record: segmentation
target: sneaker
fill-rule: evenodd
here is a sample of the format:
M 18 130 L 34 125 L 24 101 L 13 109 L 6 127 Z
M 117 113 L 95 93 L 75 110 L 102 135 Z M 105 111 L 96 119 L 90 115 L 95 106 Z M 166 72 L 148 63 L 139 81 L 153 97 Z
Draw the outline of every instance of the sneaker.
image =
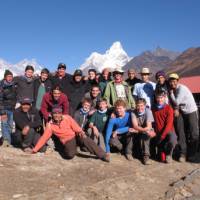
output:
M 178 160 L 178 161 L 182 163 L 186 162 L 186 156 L 185 155 L 181 155 Z
M 146 165 L 151 165 L 151 160 L 150 162 L 149 156 L 144 156 L 143 159 L 143 164 Z
M 110 154 L 108 153 L 106 153 L 104 157 L 103 156 L 102 161 L 106 162 L 110 162 Z
M 166 158 L 166 163 L 172 163 L 173 160 L 172 159 L 171 155 L 167 155 Z
M 125 154 L 126 159 L 130 161 L 133 161 L 133 156 L 130 154 Z

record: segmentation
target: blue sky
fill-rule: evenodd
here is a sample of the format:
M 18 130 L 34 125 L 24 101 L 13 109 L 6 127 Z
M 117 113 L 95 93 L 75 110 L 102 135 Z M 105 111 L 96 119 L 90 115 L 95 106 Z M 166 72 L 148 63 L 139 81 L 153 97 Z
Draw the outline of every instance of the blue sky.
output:
M 84 62 L 85 58 L 89 56 L 91 52 L 96 51 L 102 53 L 111 46 L 113 42 L 120 41 L 129 56 L 135 56 L 145 50 L 153 49 L 158 45 L 164 48 L 177 51 L 182 51 L 190 47 L 200 46 L 200 0 L 115 0 L 19 0 L 0 0 L 0 57 L 12 63 L 15 63 L 25 58 L 31 59 L 34 58 L 42 65 L 44 65 L 54 70 L 59 62 L 65 62 L 71 72 L 78 67 Z

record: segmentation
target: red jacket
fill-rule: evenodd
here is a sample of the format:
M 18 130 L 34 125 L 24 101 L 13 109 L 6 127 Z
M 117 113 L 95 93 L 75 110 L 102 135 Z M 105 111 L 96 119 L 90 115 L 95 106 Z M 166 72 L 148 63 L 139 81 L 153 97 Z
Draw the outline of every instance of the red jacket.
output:
M 173 124 L 174 118 L 174 113 L 172 107 L 170 105 L 166 104 L 163 109 L 152 109 L 152 111 L 154 116 L 155 124 L 155 129 L 157 134 L 161 135 L 161 138 L 162 140 L 165 139 L 166 135 L 171 132 L 174 132 L 174 128 Z
M 51 113 L 52 109 L 53 106 L 55 105 L 59 105 L 63 110 L 63 114 L 68 114 L 69 112 L 69 104 L 67 96 L 63 93 L 62 92 L 60 97 L 57 102 L 54 100 L 52 95 L 51 92 L 49 92 L 47 93 L 43 96 L 41 107 L 41 110 L 40 110 L 46 122 L 47 120 L 48 122 L 48 118 Z

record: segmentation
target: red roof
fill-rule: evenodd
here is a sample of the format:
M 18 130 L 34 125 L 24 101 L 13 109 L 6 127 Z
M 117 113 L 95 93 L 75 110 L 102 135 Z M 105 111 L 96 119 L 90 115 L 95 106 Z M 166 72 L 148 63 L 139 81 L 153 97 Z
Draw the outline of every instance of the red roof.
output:
M 186 85 L 191 91 L 193 93 L 200 93 L 200 76 L 194 76 L 190 77 L 187 77 L 181 78 L 179 82 L 182 84 Z

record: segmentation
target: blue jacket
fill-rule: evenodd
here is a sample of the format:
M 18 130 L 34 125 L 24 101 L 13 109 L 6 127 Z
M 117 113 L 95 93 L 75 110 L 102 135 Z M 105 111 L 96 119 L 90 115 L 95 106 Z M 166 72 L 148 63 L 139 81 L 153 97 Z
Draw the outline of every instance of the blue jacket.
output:
M 126 112 L 124 117 L 122 118 L 117 117 L 115 118 L 111 118 L 108 123 L 106 134 L 105 142 L 106 148 L 106 152 L 110 152 L 110 147 L 109 143 L 110 139 L 111 136 L 113 131 L 117 131 L 119 135 L 120 134 L 124 134 L 128 132 L 129 127 L 131 127 L 131 114 L 128 112 Z

